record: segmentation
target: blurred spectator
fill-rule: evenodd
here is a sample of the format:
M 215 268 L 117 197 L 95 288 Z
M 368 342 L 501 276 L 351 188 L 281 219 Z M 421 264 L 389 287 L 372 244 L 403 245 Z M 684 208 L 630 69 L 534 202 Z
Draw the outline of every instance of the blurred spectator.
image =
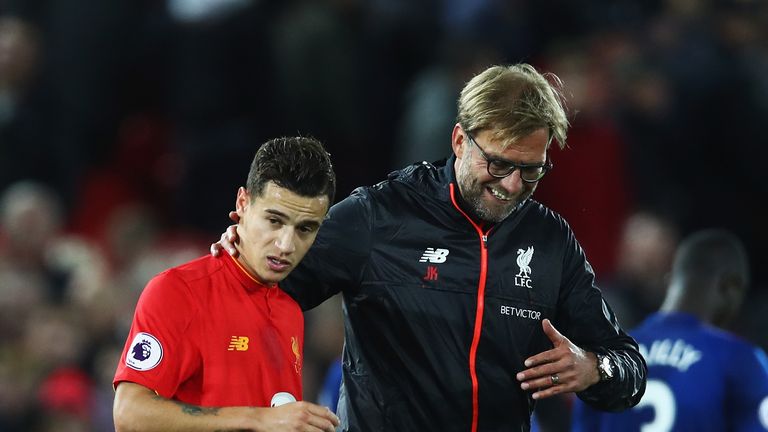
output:
M 393 146 L 392 159 L 388 168 L 395 169 L 417 162 L 426 161 L 431 162 L 450 156 L 444 144 L 450 138 L 446 131 L 451 130 L 456 121 L 456 98 L 461 89 L 469 79 L 488 65 L 500 60 L 501 54 L 491 46 L 484 45 L 470 35 L 465 37 L 446 38 L 441 45 L 437 61 L 417 74 L 404 93 L 404 107 L 397 132 L 397 137 Z
M 34 153 L 40 149 L 36 146 L 41 140 L 41 126 L 46 120 L 35 114 L 37 99 L 42 91 L 35 83 L 38 73 L 40 42 L 37 29 L 29 22 L 17 16 L 3 15 L 0 9 L 0 189 L 4 189 L 14 181 L 29 177 L 31 173 L 38 174 L 46 168 L 45 163 L 38 165 L 44 158 Z
M 1 298 L 12 306 L 16 300 L 26 303 L 34 303 L 42 301 L 61 302 L 65 294 L 68 275 L 54 265 L 48 252 L 50 247 L 61 238 L 64 219 L 58 196 L 45 186 L 32 182 L 19 182 L 4 190 L 0 199 L 0 280 L 4 281 L 0 286 L 3 291 Z
M 659 215 L 643 212 L 639 212 L 630 216 L 624 225 L 621 240 L 618 246 L 618 257 L 615 272 L 607 276 L 601 284 L 606 297 L 623 326 L 630 328 L 635 326 L 647 316 L 657 310 L 661 306 L 666 290 L 667 280 L 672 267 L 674 252 L 678 242 L 677 228 Z
M 721 328 L 740 313 L 741 306 L 750 284 L 750 274 L 746 252 L 741 241 L 730 232 L 720 229 L 707 229 L 695 233 L 684 239 L 676 253 L 672 274 L 662 307 L 630 332 L 637 340 L 648 367 L 648 387 L 639 405 L 620 413 L 598 412 L 576 400 L 573 432 L 645 431 L 650 430 L 682 431 L 686 430 L 756 432 L 768 429 L 768 417 L 765 410 L 768 405 L 768 358 L 763 350 Z
M 34 71 L 38 60 L 38 40 L 36 32 L 32 25 L 19 18 L 11 16 L 1 16 L 0 21 L 0 125 L 5 125 L 13 121 L 14 116 L 28 86 L 34 75 Z
M 625 42 L 620 34 L 611 34 L 603 38 L 577 40 L 554 49 L 542 60 L 548 64 L 547 69 L 560 76 L 570 97 L 568 101 L 571 109 L 575 114 L 571 120 L 568 148 L 561 150 L 554 145 L 548 154 L 555 167 L 538 189 L 536 199 L 549 206 L 556 206 L 559 212 L 567 219 L 578 236 L 590 262 L 598 275 L 612 273 L 622 225 L 632 203 L 632 197 L 627 185 L 626 159 L 625 155 L 626 145 L 611 111 L 613 104 L 613 82 L 609 73 L 615 51 L 622 49 Z

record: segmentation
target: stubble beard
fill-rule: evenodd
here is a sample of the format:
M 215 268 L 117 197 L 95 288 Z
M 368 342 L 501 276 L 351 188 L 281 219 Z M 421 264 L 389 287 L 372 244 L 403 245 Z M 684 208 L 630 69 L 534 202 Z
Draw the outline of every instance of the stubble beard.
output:
M 457 181 L 460 193 L 463 199 L 470 207 L 472 212 L 478 217 L 486 222 L 497 223 L 503 221 L 515 211 L 531 196 L 535 189 L 535 185 L 527 185 L 522 193 L 517 197 L 507 203 L 492 207 L 488 206 L 483 198 L 486 186 L 479 182 L 477 178 L 473 177 L 463 165 L 459 165 L 459 169 L 460 173 L 457 173 Z

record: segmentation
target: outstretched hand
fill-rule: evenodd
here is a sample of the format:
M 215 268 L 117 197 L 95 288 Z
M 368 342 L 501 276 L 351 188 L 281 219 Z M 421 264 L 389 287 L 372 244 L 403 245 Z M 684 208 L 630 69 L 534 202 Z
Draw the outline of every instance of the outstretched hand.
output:
M 229 217 L 235 224 L 229 226 L 221 236 L 220 240 L 217 242 L 210 245 L 210 253 L 214 256 L 219 256 L 223 249 L 232 256 L 236 257 L 240 254 L 235 246 L 239 240 L 237 232 L 237 224 L 239 221 L 239 215 L 234 211 L 230 211 Z
M 582 349 L 574 344 L 557 330 L 548 319 L 543 319 L 542 324 L 543 330 L 552 343 L 554 348 L 533 356 L 525 360 L 526 369 L 518 373 L 516 377 L 521 383 L 521 389 L 526 390 L 534 390 L 533 399 L 541 399 L 564 393 L 581 391 L 598 382 L 600 378 L 597 369 L 597 359 L 595 354 Z

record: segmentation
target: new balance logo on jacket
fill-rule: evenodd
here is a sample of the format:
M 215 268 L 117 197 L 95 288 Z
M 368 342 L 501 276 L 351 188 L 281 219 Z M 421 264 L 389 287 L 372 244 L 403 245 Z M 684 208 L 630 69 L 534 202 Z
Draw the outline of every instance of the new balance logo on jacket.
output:
M 449 255 L 449 249 L 434 248 L 428 247 L 425 251 L 418 262 L 425 263 L 423 262 L 438 263 L 444 263 Z

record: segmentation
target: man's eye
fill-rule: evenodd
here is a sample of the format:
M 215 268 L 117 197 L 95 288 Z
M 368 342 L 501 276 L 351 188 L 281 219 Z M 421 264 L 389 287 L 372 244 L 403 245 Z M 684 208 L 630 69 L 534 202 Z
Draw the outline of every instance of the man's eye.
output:
M 495 160 L 491 162 L 492 169 L 500 171 L 505 171 L 510 169 L 514 166 L 513 165 L 507 162 L 496 160 Z
M 299 228 L 300 231 L 304 233 L 311 233 L 315 231 L 315 228 L 310 226 L 303 226 Z

